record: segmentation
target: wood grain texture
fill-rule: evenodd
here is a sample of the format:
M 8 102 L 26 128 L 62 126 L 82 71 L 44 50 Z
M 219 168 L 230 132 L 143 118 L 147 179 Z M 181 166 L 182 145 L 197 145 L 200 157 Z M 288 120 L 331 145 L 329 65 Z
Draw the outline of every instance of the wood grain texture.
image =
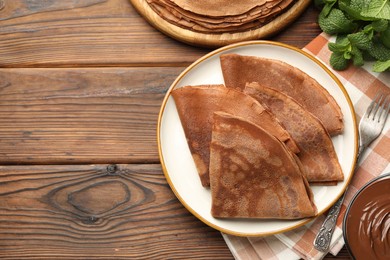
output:
M 92 66 L 96 67 L 111 66 L 186 66 L 211 50 L 190 46 L 172 39 L 156 30 L 139 15 L 131 5 L 129 0 L 94 0 L 64 1 L 54 0 L 48 1 L 4 0 L 4 8 L 0 10 L 0 67 L 69 67 Z M 312 5 L 293 23 L 283 31 L 283 37 L 269 38 L 302 48 L 318 35 L 317 12 Z M 295 24 L 307 31 L 303 34 L 294 29 Z
M 0 12 L 0 67 L 49 67 L 54 66 L 58 67 L 99 66 L 145 66 L 151 64 L 181 64 L 191 62 L 208 51 L 179 43 L 160 33 L 147 23 L 134 9 L 128 0 L 103 0 L 61 1 L 57 0 L 45 1 L 5 0 L 5 6 Z
M 197 258 L 232 259 L 231 254 L 219 233 L 208 227 L 193 216 L 182 206 L 171 191 L 161 171 L 160 165 L 118 165 L 16 166 L 0 167 L 0 259 L 73 259 L 77 258 L 92 259 L 185 259 Z
M 0 259 L 234 259 L 219 233 L 196 219 L 179 203 L 165 181 L 158 160 L 155 128 L 160 104 L 170 84 L 184 68 L 212 49 L 194 47 L 174 40 L 155 29 L 138 14 L 128 0 L 48 0 L 42 1 L 20 0 L 0 0 Z M 270 39 L 302 48 L 321 32 L 317 23 L 318 10 L 311 6 L 292 24 Z M 345 247 L 336 258 L 329 254 L 324 259 L 351 259 Z M 122 163 L 115 168 L 110 163 Z
M 0 164 L 27 164 L 134 163 L 142 163 L 159 162 L 156 137 L 156 128 L 158 115 L 163 98 L 169 86 L 184 68 L 156 68 L 116 68 L 74 69 L 0 69 Z
M 322 32 L 319 26 L 317 21 L 319 13 L 319 9 L 315 8 L 313 4 L 311 4 L 300 17 L 287 27 L 281 31 L 277 34 L 270 38 L 270 40 L 286 43 L 295 46 L 299 48 L 303 48 L 317 36 Z

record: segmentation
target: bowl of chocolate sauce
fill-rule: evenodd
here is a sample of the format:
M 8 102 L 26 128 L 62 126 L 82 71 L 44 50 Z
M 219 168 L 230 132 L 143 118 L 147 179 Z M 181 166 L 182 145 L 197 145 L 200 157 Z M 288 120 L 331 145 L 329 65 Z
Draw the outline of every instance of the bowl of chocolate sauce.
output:
M 366 259 L 375 259 L 379 260 L 386 259 L 390 259 L 390 173 L 386 173 L 372 180 L 362 187 L 355 195 L 348 206 L 343 221 L 343 234 L 345 242 L 350 253 L 355 260 Z

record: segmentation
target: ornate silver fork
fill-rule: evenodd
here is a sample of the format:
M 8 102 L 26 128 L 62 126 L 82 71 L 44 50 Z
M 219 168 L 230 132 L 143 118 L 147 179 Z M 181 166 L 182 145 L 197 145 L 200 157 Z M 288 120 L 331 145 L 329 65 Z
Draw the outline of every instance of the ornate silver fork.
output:
M 390 103 L 389 96 L 384 96 L 383 94 L 377 93 L 375 97 L 367 109 L 360 121 L 359 126 L 359 148 L 357 156 L 357 161 L 359 161 L 361 155 L 364 151 L 381 133 L 385 124 L 390 108 Z M 314 247 L 320 251 L 327 252 L 329 248 L 333 233 L 335 228 L 338 215 L 345 196 L 346 191 L 339 200 L 333 205 L 323 223 L 314 241 Z

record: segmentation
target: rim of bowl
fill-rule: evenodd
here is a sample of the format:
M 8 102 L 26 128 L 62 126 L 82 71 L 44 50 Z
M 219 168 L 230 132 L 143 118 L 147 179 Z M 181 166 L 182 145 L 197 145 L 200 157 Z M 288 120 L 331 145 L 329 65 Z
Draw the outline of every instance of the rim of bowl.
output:
M 373 183 L 378 181 L 379 180 L 387 178 L 390 178 L 390 172 L 388 172 L 380 175 L 372 179 L 365 184 L 356 192 L 351 200 L 347 206 L 344 217 L 343 216 L 342 228 L 343 238 L 345 242 L 346 247 L 353 259 L 356 259 L 354 255 L 353 256 L 353 252 L 349 246 L 348 240 L 347 238 L 346 225 L 347 219 L 350 209 L 354 203 L 357 197 L 369 186 Z

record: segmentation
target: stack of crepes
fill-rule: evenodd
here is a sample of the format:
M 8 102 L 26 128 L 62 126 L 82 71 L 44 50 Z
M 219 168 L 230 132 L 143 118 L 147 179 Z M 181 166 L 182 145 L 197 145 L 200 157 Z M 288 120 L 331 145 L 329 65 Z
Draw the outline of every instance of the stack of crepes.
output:
M 158 15 L 172 24 L 188 30 L 205 33 L 209 33 L 240 32 L 258 28 L 263 26 L 280 14 L 287 10 L 297 0 L 248 0 L 238 1 L 224 0 L 208 1 L 200 0 L 196 1 L 180 0 L 146 0 L 149 5 Z
M 341 110 L 331 95 L 315 80 L 297 68 L 280 61 L 256 57 L 233 54 L 223 54 L 220 59 L 225 85 L 186 86 L 173 90 L 172 93 L 190 150 L 197 168 L 202 185 L 211 189 L 212 201 L 211 213 L 214 217 L 224 218 L 294 219 L 315 216 L 317 211 L 309 184 L 320 185 L 333 185 L 343 180 L 343 175 L 330 135 L 338 135 L 344 130 Z

